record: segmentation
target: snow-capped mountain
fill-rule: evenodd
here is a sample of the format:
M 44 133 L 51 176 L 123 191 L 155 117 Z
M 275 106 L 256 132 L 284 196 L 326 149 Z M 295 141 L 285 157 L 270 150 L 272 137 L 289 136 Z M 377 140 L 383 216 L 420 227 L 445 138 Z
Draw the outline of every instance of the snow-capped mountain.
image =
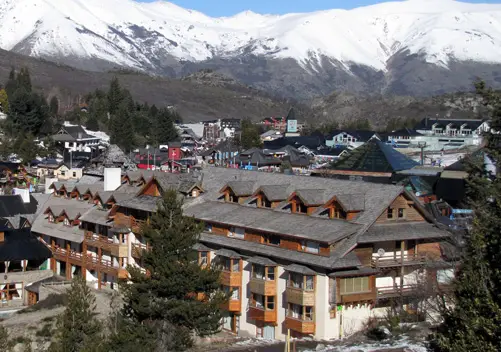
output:
M 351 10 L 332 10 L 276 16 L 244 12 L 231 17 L 211 18 L 199 12 L 188 10 L 167 2 L 140 3 L 132 0 L 0 0 L 0 48 L 28 55 L 66 63 L 82 68 L 95 70 L 121 66 L 158 74 L 179 75 L 204 67 L 216 68 L 252 84 L 270 89 L 292 76 L 294 82 L 317 86 L 323 81 L 337 82 L 350 80 L 354 90 L 385 89 L 399 81 L 403 66 L 420 76 L 417 66 L 431 65 L 443 75 L 458 69 L 459 64 L 470 65 L 474 62 L 481 66 L 483 72 L 501 63 L 501 5 L 464 3 L 451 0 L 411 0 L 385 3 Z M 317 93 L 327 92 L 336 87 L 336 83 L 318 89 Z M 477 73 L 470 67 L 461 69 L 468 72 L 468 81 Z M 299 87 L 287 90 L 292 96 Z M 468 82 L 464 81 L 454 85 L 464 86 Z

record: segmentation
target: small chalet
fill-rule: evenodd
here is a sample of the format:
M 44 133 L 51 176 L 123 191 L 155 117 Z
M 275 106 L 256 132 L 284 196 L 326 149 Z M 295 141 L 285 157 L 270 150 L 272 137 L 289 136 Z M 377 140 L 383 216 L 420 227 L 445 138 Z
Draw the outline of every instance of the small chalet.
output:
M 89 152 L 93 149 L 97 149 L 102 139 L 91 135 L 86 132 L 84 128 L 80 125 L 69 125 L 65 124 L 67 125 L 62 126 L 58 133 L 52 136 L 53 140 L 60 146 L 64 147 L 64 149 L 75 151 L 84 151 Z

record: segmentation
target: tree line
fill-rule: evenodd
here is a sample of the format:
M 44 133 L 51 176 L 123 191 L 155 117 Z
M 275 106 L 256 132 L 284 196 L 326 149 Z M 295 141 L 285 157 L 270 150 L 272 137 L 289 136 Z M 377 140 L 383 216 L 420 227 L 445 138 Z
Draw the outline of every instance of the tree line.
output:
M 77 124 L 82 124 L 91 131 L 104 131 L 110 135 L 111 143 L 116 144 L 125 151 L 129 151 L 135 147 L 147 144 L 156 145 L 169 142 L 179 138 L 174 123 L 182 120 L 179 114 L 175 111 L 166 107 L 158 108 L 154 105 L 150 106 L 146 103 L 141 103 L 134 100 L 129 90 L 121 86 L 116 76 L 112 79 L 107 91 L 98 89 L 85 95 L 83 104 L 77 104 L 71 111 L 62 111 L 57 96 L 53 96 L 49 99 L 34 89 L 28 68 L 21 68 L 18 72 L 14 68 L 10 71 L 8 79 L 3 86 L 0 82 L 0 111 L 7 115 L 6 119 L 0 123 L 3 135 L 0 153 L 4 158 L 12 153 L 17 154 L 24 162 L 33 160 L 37 155 L 41 157 L 55 155 L 54 145 L 49 137 L 56 133 L 65 120 Z M 44 141 L 43 147 L 33 141 L 37 138 Z

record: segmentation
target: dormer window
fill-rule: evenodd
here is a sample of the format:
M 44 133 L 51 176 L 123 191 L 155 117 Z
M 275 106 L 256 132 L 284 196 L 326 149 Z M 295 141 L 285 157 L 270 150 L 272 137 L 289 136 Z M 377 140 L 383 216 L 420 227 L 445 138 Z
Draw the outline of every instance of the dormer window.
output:
M 71 223 L 69 219 L 65 217 L 63 221 L 63 223 L 64 225 L 69 227 L 70 225 L 71 227 Z
M 52 213 L 49 213 L 48 216 L 48 220 L 50 223 L 54 223 L 55 221 L 54 217 Z
M 318 254 L 320 251 L 320 247 L 319 243 L 311 241 L 306 241 L 302 243 L 302 250 L 305 252 L 316 254 Z

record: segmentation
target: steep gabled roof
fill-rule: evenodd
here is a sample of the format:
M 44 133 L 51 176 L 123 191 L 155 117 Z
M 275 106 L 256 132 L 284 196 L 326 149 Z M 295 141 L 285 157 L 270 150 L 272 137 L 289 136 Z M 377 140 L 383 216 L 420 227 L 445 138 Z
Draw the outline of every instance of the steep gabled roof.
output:
M 347 155 L 334 162 L 329 168 L 333 170 L 353 171 L 364 172 L 373 172 L 390 173 L 402 170 L 410 169 L 420 164 L 397 151 L 391 146 L 375 138 L 374 138 L 363 145 L 353 150 Z
M 230 181 L 224 186 L 230 188 L 236 196 L 249 196 L 253 194 L 254 192 L 255 186 L 255 182 L 253 181 Z
M 286 200 L 289 196 L 291 192 L 290 190 L 290 186 L 287 184 L 283 185 L 264 185 L 258 188 L 255 193 L 262 192 L 266 197 L 269 201 L 281 201 Z
M 30 260 L 44 260 L 52 257 L 52 252 L 32 234 L 30 228 L 22 228 L 24 229 L 9 230 L 4 233 L 4 241 L 0 243 L 0 261 L 4 262 L 5 261 Z
M 314 206 L 323 205 L 325 202 L 326 190 L 322 189 L 298 189 L 300 190 L 295 190 L 295 195 L 297 195 L 306 206 Z

